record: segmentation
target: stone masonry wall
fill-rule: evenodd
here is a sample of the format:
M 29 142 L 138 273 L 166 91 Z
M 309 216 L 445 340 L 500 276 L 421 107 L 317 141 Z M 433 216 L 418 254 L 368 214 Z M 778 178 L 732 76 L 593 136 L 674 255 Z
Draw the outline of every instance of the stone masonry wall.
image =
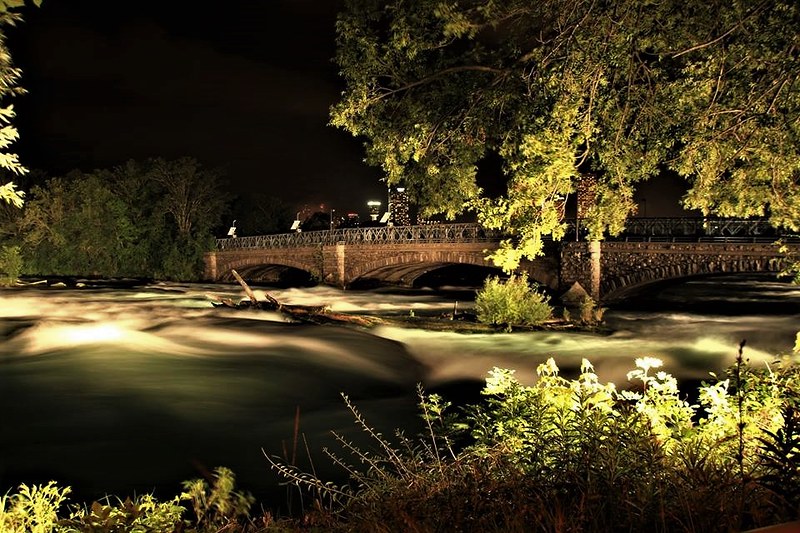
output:
M 470 264 L 492 267 L 492 263 L 484 258 L 497 245 L 492 243 L 415 243 L 348 245 L 340 244 L 300 248 L 254 249 L 222 250 L 206 254 L 206 280 L 230 280 L 230 269 L 245 271 L 249 268 L 269 264 L 285 265 L 308 271 L 324 283 L 343 288 L 359 277 L 372 274 L 388 282 L 399 284 L 409 283 L 419 275 L 433 268 L 447 264 Z M 556 258 L 543 258 L 522 263 L 520 269 L 528 272 L 531 278 L 553 288 L 557 286 L 557 272 L 558 264 Z
M 654 281 L 702 274 L 721 273 L 779 271 L 782 258 L 776 245 L 768 243 L 671 243 L 647 242 L 603 242 L 601 246 L 600 271 L 600 297 L 605 300 L 619 296 L 631 287 Z M 589 242 L 567 242 L 562 245 L 559 277 L 561 290 L 565 292 L 576 280 L 588 291 L 591 284 L 591 263 Z
M 306 270 L 326 284 L 343 287 L 362 276 L 371 273 L 393 283 L 405 283 L 433 267 L 456 263 L 492 266 L 485 258 L 492 243 L 432 243 L 422 244 L 407 243 L 403 244 L 384 244 L 312 246 L 299 248 L 225 250 L 206 254 L 206 278 L 210 280 L 229 279 L 231 268 L 242 269 L 268 264 L 278 264 Z M 776 271 L 780 269 L 781 256 L 776 245 L 765 243 L 669 243 L 647 242 L 602 242 L 599 265 L 599 296 L 604 300 L 621 295 L 627 288 L 653 281 L 707 273 Z M 592 255 L 589 242 L 563 242 L 556 262 L 553 257 L 537 259 L 522 266 L 537 281 L 565 291 L 577 280 L 588 292 L 592 289 Z M 793 245 L 794 253 L 800 253 L 800 245 Z
M 591 243 L 580 241 L 569 241 L 562 244 L 560 255 L 559 283 L 562 293 L 571 287 L 573 283 L 578 282 L 587 292 L 591 286 L 591 266 L 590 268 L 591 255 L 589 245 Z
M 776 271 L 780 270 L 781 256 L 776 245 L 765 243 L 632 243 L 610 242 L 602 245 L 602 274 L 601 292 L 605 298 L 609 298 L 629 287 L 656 280 L 682 277 L 701 274 Z

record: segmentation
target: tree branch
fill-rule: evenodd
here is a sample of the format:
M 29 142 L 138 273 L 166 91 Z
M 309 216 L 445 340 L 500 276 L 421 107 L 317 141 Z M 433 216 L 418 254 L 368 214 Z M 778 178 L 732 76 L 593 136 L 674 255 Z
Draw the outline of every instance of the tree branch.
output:
M 371 103 L 400 92 L 405 92 L 415 87 L 427 84 L 437 79 L 454 73 L 471 71 L 480 72 L 486 72 L 496 74 L 502 74 L 506 72 L 506 69 L 498 69 L 493 67 L 478 65 L 470 65 L 466 66 L 451 67 L 435 73 L 418 80 L 394 89 L 383 89 L 386 90 L 370 99 Z
M 766 0 L 757 6 L 736 24 L 724 33 L 716 38 L 706 42 L 699 44 L 677 53 L 673 54 L 672 57 L 674 59 L 686 54 L 714 45 L 727 37 L 738 29 L 742 27 L 743 23 L 759 12 L 770 3 L 769 0 Z

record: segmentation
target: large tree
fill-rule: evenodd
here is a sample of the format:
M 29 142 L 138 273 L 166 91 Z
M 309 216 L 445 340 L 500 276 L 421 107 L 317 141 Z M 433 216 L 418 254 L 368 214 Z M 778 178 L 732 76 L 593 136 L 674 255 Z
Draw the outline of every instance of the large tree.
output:
M 592 239 L 623 230 L 625 218 L 634 211 L 634 184 L 670 168 L 682 174 L 692 183 L 685 205 L 723 216 L 769 214 L 776 225 L 800 227 L 797 184 L 800 163 L 798 137 L 798 58 L 800 18 L 795 0 L 726 2 L 613 0 L 503 0 L 348 0 L 337 22 L 337 60 L 346 85 L 341 101 L 332 108 L 332 124 L 364 139 L 368 163 L 383 167 L 390 184 L 402 182 L 427 213 L 443 212 L 451 216 L 468 205 L 476 209 L 483 225 L 504 230 L 509 236 L 494 260 L 509 270 L 524 256 L 540 254 L 543 235 L 563 236 L 563 203 L 581 178 L 591 174 L 596 181 L 593 206 L 585 214 Z M 498 199 L 483 198 L 475 180 L 477 166 L 489 153 L 501 156 L 507 192 Z
M 219 221 L 220 214 L 224 209 L 229 195 L 224 192 L 220 180 L 220 171 L 204 169 L 196 159 L 188 157 L 184 157 L 176 160 L 166 160 L 159 158 L 150 161 L 150 178 L 164 190 L 164 208 L 173 218 L 177 226 L 179 235 L 186 238 L 196 234 L 207 232 Z
M 194 160 L 184 159 L 169 161 L 155 159 L 142 162 L 129 161 L 110 170 L 95 170 L 89 173 L 74 171 L 63 177 L 49 179 L 41 186 L 33 187 L 24 209 L 21 224 L 28 273 L 49 274 L 114 276 L 135 276 L 188 281 L 198 279 L 203 273 L 203 253 L 213 248 L 212 228 L 219 225 L 219 217 L 225 208 L 224 193 L 217 188 L 215 172 L 204 170 Z M 185 213 L 182 227 L 176 213 Z

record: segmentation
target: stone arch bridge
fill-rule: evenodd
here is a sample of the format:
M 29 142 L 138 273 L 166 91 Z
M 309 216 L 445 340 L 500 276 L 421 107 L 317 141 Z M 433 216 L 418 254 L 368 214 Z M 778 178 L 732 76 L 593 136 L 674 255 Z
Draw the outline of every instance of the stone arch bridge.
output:
M 323 283 L 345 288 L 357 280 L 369 278 L 396 285 L 409 286 L 424 273 L 452 264 L 468 264 L 486 267 L 494 267 L 485 257 L 499 246 L 499 236 L 472 224 L 440 224 L 418 226 L 354 228 L 217 240 L 217 250 L 205 254 L 205 279 L 213 281 L 232 281 L 231 270 L 236 269 L 245 279 L 256 281 L 265 279 L 271 269 L 296 269 L 304 271 Z M 596 299 L 609 300 L 622 297 L 634 288 L 653 282 L 696 275 L 720 273 L 779 272 L 785 260 L 766 224 L 743 221 L 738 225 L 716 226 L 729 228 L 728 232 L 709 231 L 707 223 L 688 224 L 692 219 L 668 219 L 677 221 L 671 225 L 664 219 L 648 219 L 649 235 L 632 223 L 620 240 L 599 242 L 571 241 L 546 243 L 546 256 L 523 263 L 520 268 L 532 278 L 554 290 L 564 290 L 578 280 Z M 800 245 L 795 241 L 788 245 L 790 253 L 800 254 Z
M 485 258 L 490 251 L 497 249 L 500 240 L 474 224 L 444 224 L 401 227 L 353 228 L 324 231 L 217 240 L 217 251 L 206 254 L 206 280 L 232 281 L 231 269 L 235 269 L 246 279 L 257 279 L 270 273 L 268 266 L 299 269 L 324 283 L 345 288 L 357 280 L 367 278 L 402 286 L 411 286 L 416 279 L 426 273 L 448 265 L 463 264 L 494 268 L 493 264 Z M 557 261 L 549 256 L 527 262 L 520 267 L 532 277 L 550 286 L 557 287 Z

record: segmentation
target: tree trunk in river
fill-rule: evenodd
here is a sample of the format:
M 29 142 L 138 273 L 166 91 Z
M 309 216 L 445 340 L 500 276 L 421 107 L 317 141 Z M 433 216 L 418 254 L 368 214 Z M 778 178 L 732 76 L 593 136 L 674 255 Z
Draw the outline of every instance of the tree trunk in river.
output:
M 232 270 L 232 274 L 242 287 L 249 300 L 249 303 L 242 302 L 237 305 L 228 299 L 219 299 L 219 306 L 229 307 L 238 309 L 251 308 L 266 310 L 274 310 L 286 315 L 295 320 L 317 324 L 336 323 L 346 323 L 369 327 L 384 323 L 376 317 L 335 313 L 331 313 L 326 306 L 316 306 L 284 304 L 265 292 L 266 301 L 259 301 L 254 292 L 236 270 Z

